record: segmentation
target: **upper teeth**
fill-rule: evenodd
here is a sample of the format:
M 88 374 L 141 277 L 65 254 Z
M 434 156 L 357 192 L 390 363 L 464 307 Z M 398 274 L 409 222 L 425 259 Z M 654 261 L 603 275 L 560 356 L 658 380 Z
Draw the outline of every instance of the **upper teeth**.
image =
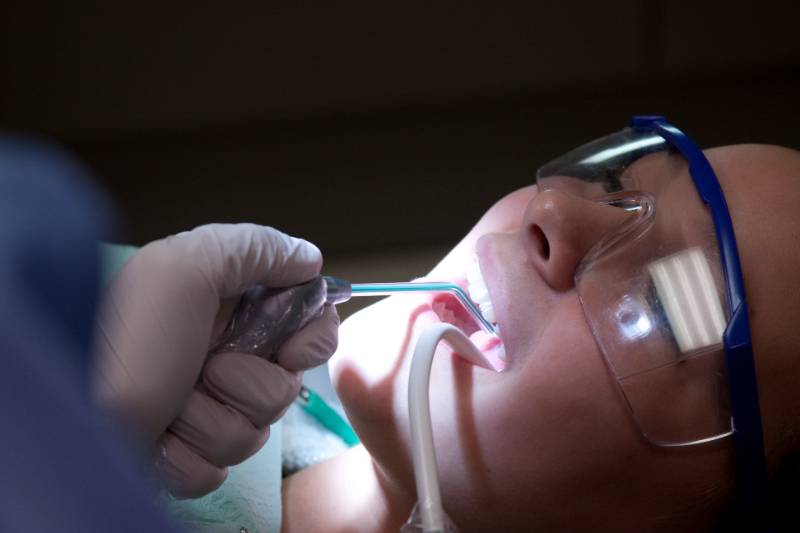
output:
M 482 275 L 477 257 L 475 257 L 467 270 L 467 290 L 471 298 L 479 307 L 485 318 L 492 323 L 496 323 L 496 319 L 489 293 Z

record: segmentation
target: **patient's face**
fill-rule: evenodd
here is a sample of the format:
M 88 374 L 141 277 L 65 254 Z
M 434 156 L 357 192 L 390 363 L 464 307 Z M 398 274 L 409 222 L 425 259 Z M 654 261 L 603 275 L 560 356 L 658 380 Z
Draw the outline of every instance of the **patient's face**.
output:
M 733 458 L 730 441 L 678 450 L 658 448 L 648 443 L 637 429 L 591 333 L 574 286 L 575 269 L 589 248 L 627 215 L 618 210 L 555 192 L 537 194 L 533 186 L 512 192 L 489 209 L 472 230 L 432 271 L 428 278 L 463 283 L 471 260 L 476 251 L 491 296 L 507 356 L 507 367 L 500 374 L 468 364 L 441 343 L 434 361 L 430 388 L 434 432 L 441 487 L 446 510 L 463 530 L 637 530 L 650 523 L 648 530 L 675 529 L 685 514 L 692 514 L 696 531 L 712 522 L 729 491 Z M 440 321 L 443 306 L 432 296 L 397 296 L 382 301 L 349 318 L 342 326 L 339 350 L 331 362 L 334 384 L 361 439 L 387 478 L 414 495 L 407 413 L 407 383 L 410 360 L 418 335 L 430 324 Z M 753 161 L 752 151 L 768 166 L 788 158 L 800 169 L 797 153 L 766 147 L 732 147 L 708 152 L 723 184 L 737 231 L 748 291 L 766 281 L 750 282 L 749 259 L 758 233 L 747 228 L 759 223 L 759 202 L 748 197 L 771 194 L 769 190 L 754 191 L 750 167 L 736 163 L 744 158 Z M 669 202 L 684 212 L 670 232 L 691 233 L 692 214 L 704 209 L 692 188 L 681 186 L 669 191 Z M 641 167 L 644 176 L 664 166 Z

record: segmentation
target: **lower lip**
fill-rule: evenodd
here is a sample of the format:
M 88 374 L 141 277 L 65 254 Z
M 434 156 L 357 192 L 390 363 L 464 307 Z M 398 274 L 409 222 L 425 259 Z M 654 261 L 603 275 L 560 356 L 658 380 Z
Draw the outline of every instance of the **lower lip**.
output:
M 491 350 L 502 344 L 501 340 L 495 335 L 490 334 L 482 330 L 478 330 L 469 336 L 471 342 L 482 351 Z
M 490 362 L 495 370 L 499 372 L 505 368 L 507 364 L 507 359 L 505 349 L 500 338 L 496 335 L 489 334 L 482 330 L 478 330 L 469 337 L 471 342 L 479 349 Z

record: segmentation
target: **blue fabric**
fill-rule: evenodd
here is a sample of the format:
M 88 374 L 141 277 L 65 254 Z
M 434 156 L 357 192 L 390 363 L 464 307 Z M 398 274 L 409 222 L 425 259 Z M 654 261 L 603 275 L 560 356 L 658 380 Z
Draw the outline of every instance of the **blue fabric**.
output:
M 8 280 L 23 286 L 28 297 L 46 304 L 50 314 L 59 319 L 52 325 L 76 340 L 81 367 L 87 369 L 93 314 L 98 292 L 99 264 L 96 240 L 113 232 L 107 204 L 86 178 L 88 174 L 70 155 L 54 147 L 47 147 L 31 139 L 0 138 L 0 270 Z
M 0 460 L 4 464 L 0 485 L 0 531 L 173 532 L 177 530 L 154 508 L 151 495 L 128 459 L 96 414 L 89 396 L 88 377 L 92 320 L 98 292 L 98 240 L 107 236 L 111 229 L 109 211 L 101 196 L 89 184 L 86 171 L 63 151 L 30 139 L 0 138 L 0 428 Z

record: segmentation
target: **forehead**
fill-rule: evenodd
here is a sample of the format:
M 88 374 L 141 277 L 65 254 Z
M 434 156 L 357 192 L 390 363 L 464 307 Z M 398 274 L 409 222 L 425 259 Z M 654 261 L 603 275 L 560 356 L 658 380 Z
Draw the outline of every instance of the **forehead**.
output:
M 686 159 L 679 153 L 672 151 L 663 151 L 648 154 L 635 161 L 624 169 L 619 179 L 625 190 L 635 190 L 659 195 L 671 189 L 693 187 L 693 183 L 690 176 Z

